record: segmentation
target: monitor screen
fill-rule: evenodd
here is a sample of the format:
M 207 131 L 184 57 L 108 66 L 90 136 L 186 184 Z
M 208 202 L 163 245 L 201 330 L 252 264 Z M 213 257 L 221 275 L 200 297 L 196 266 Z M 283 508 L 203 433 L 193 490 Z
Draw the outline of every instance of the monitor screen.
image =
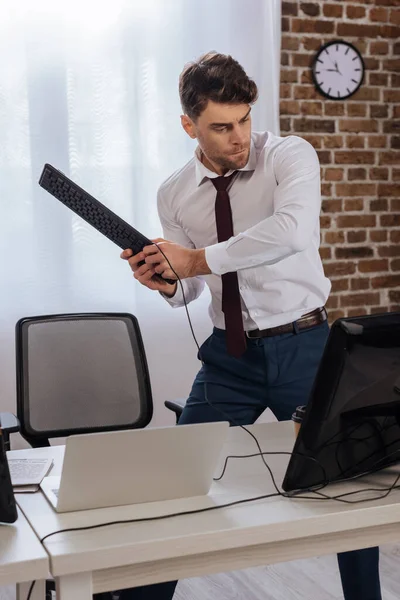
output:
M 339 319 L 332 326 L 311 394 L 293 450 L 282 486 L 284 490 L 307 489 L 333 481 L 342 480 L 380 469 L 400 460 L 400 312 Z

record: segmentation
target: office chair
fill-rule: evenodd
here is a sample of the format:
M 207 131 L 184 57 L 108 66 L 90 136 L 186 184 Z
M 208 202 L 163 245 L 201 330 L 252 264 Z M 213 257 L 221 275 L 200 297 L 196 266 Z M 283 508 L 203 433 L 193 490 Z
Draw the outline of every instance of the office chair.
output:
M 32 447 L 50 446 L 49 439 L 77 434 L 147 427 L 152 417 L 153 409 L 151 388 L 147 363 L 138 321 L 133 315 L 124 313 L 85 313 L 41 316 L 20 319 L 16 326 L 17 415 L 20 423 L 20 433 Z M 46 598 L 51 598 L 51 591 L 55 589 L 54 581 L 48 580 L 46 584 Z M 113 597 L 111 593 L 95 595 L 96 600 L 107 600 Z
M 48 446 L 50 438 L 64 437 L 74 434 L 147 427 L 152 417 L 153 407 L 149 375 L 143 343 L 137 319 L 132 315 L 124 313 L 84 313 L 41 316 L 20 319 L 16 326 L 17 416 L 19 420 L 21 434 L 32 447 Z
M 176 400 L 168 400 L 164 402 L 165 407 L 174 412 L 175 414 L 176 422 L 177 424 L 181 415 L 186 402 L 187 401 L 182 399 L 178 399 Z

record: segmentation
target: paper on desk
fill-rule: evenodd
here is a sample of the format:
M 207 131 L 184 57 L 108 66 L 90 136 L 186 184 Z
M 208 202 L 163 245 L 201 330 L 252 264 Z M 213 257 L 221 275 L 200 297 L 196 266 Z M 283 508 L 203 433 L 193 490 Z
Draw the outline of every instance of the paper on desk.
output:
M 53 458 L 33 457 L 28 458 L 8 458 L 9 467 L 12 484 L 16 491 L 23 491 L 19 488 L 25 488 L 24 491 L 37 491 L 38 487 L 42 480 L 48 473 L 53 463 Z M 30 489 L 33 487 L 37 489 Z

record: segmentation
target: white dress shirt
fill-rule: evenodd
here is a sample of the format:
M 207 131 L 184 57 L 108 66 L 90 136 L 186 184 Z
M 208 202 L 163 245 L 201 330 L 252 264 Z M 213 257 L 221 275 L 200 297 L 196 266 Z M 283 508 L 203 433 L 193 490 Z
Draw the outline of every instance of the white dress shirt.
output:
M 296 136 L 281 137 L 266 132 L 253 133 L 248 164 L 239 171 L 229 191 L 233 220 L 234 236 L 225 242 L 217 243 L 215 212 L 216 191 L 210 179 L 218 176 L 201 163 L 199 149 L 188 163 L 164 182 L 158 191 L 158 210 L 165 238 L 189 248 L 205 248 L 205 258 L 213 274 L 182 280 L 186 302 L 191 302 L 201 294 L 205 283 L 209 286 L 212 298 L 209 312 L 215 327 L 225 329 L 224 316 L 221 309 L 222 287 L 221 274 L 237 270 L 242 304 L 242 312 L 245 330 L 268 328 L 288 323 L 325 304 L 330 291 L 330 281 L 325 277 L 318 250 L 320 242 L 319 218 L 321 205 L 320 186 L 320 167 L 316 152 L 308 142 Z M 176 294 L 167 300 L 172 307 L 184 306 L 183 294 L 178 283 Z

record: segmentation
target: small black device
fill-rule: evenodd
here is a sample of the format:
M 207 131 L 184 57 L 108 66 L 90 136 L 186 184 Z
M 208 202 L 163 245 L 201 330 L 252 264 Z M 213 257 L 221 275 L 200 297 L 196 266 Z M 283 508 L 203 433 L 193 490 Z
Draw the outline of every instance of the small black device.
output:
M 332 326 L 311 394 L 293 450 L 282 486 L 285 491 L 313 488 L 334 481 L 342 480 L 378 470 L 400 461 L 400 312 L 381 314 L 339 319 Z
M 0 523 L 12 523 L 16 521 L 18 516 L 16 506 L 11 480 L 8 463 L 2 432 L 0 428 Z
M 63 173 L 49 164 L 45 164 L 39 180 L 39 185 L 122 249 L 131 249 L 134 255 L 142 251 L 144 246 L 153 245 L 152 241 L 147 238 L 71 180 Z M 153 276 L 171 284 L 176 284 L 175 280 L 163 278 L 159 275 Z

